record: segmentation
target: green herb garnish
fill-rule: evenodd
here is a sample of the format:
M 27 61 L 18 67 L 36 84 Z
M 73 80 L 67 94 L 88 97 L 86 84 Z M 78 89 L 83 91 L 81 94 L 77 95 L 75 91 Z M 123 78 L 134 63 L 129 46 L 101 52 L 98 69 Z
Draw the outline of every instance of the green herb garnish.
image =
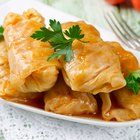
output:
M 1 26 L 0 27 L 0 39 L 4 38 L 3 37 L 4 28 Z
M 130 89 L 132 89 L 135 94 L 138 94 L 140 89 L 140 70 L 137 70 L 131 73 L 126 77 L 126 81 L 127 85 Z
M 31 37 L 35 39 L 40 40 L 43 42 L 44 42 L 48 41 L 51 45 L 51 49 L 53 49 L 56 51 L 47 59 L 50 60 L 51 60 L 55 58 L 60 59 L 64 54 L 64 58 L 66 62 L 68 62 L 73 58 L 72 45 L 73 41 L 77 39 L 78 40 L 84 43 L 86 43 L 86 41 L 79 40 L 82 39 L 84 36 L 84 34 L 81 34 L 81 30 L 79 26 L 80 25 L 75 25 L 71 27 L 67 30 L 64 32 L 62 32 L 62 28 L 60 22 L 55 20 L 51 20 L 50 19 L 49 24 L 51 28 L 50 30 L 45 27 L 40 28 L 40 30 L 36 31 Z M 65 38 L 64 34 L 68 37 L 69 38 Z

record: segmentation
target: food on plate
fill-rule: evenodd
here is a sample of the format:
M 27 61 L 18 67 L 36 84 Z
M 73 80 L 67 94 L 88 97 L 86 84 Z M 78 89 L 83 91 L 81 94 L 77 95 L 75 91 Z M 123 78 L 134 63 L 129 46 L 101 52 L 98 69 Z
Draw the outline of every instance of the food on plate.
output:
M 124 88 L 114 91 L 111 93 L 106 94 L 100 93 L 100 97 L 101 97 L 103 102 L 102 109 L 102 115 L 105 120 L 111 120 L 113 119 L 119 121 L 126 121 L 135 119 L 140 118 L 140 95 L 137 95 L 132 92 L 128 87 L 124 87 Z
M 134 118 L 140 118 L 140 96 L 139 94 L 137 95 L 132 92 L 134 91 L 129 90 L 129 88 L 127 87 L 125 87 L 121 89 L 113 92 L 113 94 L 115 97 L 118 103 L 121 107 L 129 110 L 133 112 L 133 115 L 134 113 L 136 117 Z M 131 121 L 131 118 L 130 119 Z
M 55 86 L 48 91 L 46 92 L 44 100 L 45 102 L 45 109 L 46 111 L 50 111 L 61 114 L 72 115 L 92 114 L 96 114 L 97 110 L 97 103 L 94 97 L 90 93 L 86 93 L 82 92 L 72 91 L 70 87 L 67 86 L 63 79 L 61 75 L 60 75 L 57 82 Z
M 117 42 L 109 42 L 102 39 L 98 30 L 93 26 L 88 24 L 83 21 L 61 23 L 55 20 L 49 20 L 49 26 L 45 27 L 44 18 L 35 9 L 29 9 L 21 15 L 14 13 L 9 13 L 5 18 L 3 26 L 0 26 L 0 48 L 1 52 L 0 59 L 0 96 L 4 99 L 33 106 L 52 112 L 65 115 L 81 116 L 105 120 L 108 121 L 128 121 L 140 118 L 140 76 L 139 63 L 136 57 L 130 52 L 126 50 Z
M 115 54 L 112 50 L 112 49 L 106 42 L 102 41 L 98 32 L 94 27 L 83 22 L 70 22 L 62 24 L 62 28 L 66 30 L 68 28 L 71 26 L 78 24 L 80 27 L 85 36 L 84 36 L 83 40 L 87 40 L 90 42 L 84 43 L 83 43 L 77 40 L 73 42 L 72 48 L 73 50 L 74 58 L 68 63 L 66 63 L 63 58 L 60 61 L 62 65 L 62 71 L 65 82 L 70 86 L 72 90 L 83 92 L 89 92 L 93 94 L 97 94 L 101 92 L 107 93 L 125 86 L 125 80 L 121 71 L 120 63 L 118 55 Z
M 11 94 L 14 93 L 12 94 L 17 94 L 16 90 L 10 86 L 9 76 L 10 72 L 8 58 L 8 56 L 5 42 L 3 40 L 1 41 L 0 39 L 0 52 L 1 50 L 0 59 L 0 95 L 5 95 L 5 93 Z
M 46 43 L 36 40 L 34 40 L 31 36 L 34 32 L 44 26 L 44 18 L 36 11 L 32 9 L 30 9 L 21 15 L 14 13 L 9 13 L 6 17 L 4 21 L 4 37 L 6 44 L 8 52 L 8 57 L 10 68 L 10 82 L 13 87 L 17 90 L 21 92 L 27 93 L 28 92 L 42 92 L 47 90 L 54 86 L 55 82 L 56 82 L 59 71 L 60 66 L 59 62 L 55 59 L 51 61 L 46 61 L 49 55 L 50 56 L 53 52 L 54 51 L 50 49 L 50 47 L 49 43 L 45 42 Z
M 100 93 L 100 96 L 102 100 L 103 104 L 102 103 L 102 108 L 101 110 L 103 119 L 108 121 L 112 120 L 116 120 L 121 122 L 122 121 L 126 121 L 133 120 L 137 118 L 136 114 L 131 110 L 128 108 L 124 108 L 120 103 L 119 105 L 120 101 L 116 101 L 118 100 L 114 97 L 112 96 L 115 94 L 111 93 L 109 93 L 103 94 L 105 93 Z M 123 95 L 120 97 L 123 98 Z M 125 102 L 121 101 L 124 103 L 127 103 Z M 123 100 L 125 100 L 124 98 Z
M 5 40 L 0 40 L 0 53 L 1 51 L 0 58 L 0 96 L 3 97 L 5 96 L 8 97 L 23 98 L 21 99 L 25 98 L 30 99 L 28 98 L 32 99 L 35 98 L 39 96 L 39 93 L 33 93 L 35 94 L 29 93 L 22 93 L 16 90 L 16 88 L 15 88 L 11 85 L 10 78 L 10 71 L 8 58 L 8 54 L 6 45 L 4 41 Z
M 113 50 L 115 54 L 117 54 L 119 57 L 120 62 L 121 66 L 122 73 L 124 74 L 124 78 L 125 77 L 128 75 L 132 72 L 138 69 L 139 69 L 139 65 L 138 61 L 134 55 L 130 52 L 125 50 L 126 49 L 123 49 L 119 43 L 115 42 L 107 42 Z

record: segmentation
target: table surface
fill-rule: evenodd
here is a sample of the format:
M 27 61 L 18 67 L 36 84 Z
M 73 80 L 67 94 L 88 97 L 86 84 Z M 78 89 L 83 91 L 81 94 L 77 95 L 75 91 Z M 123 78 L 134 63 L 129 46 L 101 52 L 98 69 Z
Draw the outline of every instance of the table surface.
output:
M 2 102 L 0 104 L 0 140 L 129 140 L 140 140 L 140 125 L 130 126 L 131 127 L 112 128 L 93 126 L 80 124 L 61 120 L 50 118 L 12 107 Z M 103 17 L 103 10 L 113 9 L 120 13 L 123 17 L 136 33 L 140 35 L 140 14 L 136 11 L 125 6 L 119 7 L 120 8 L 110 6 L 103 0 L 37 0 L 56 8 L 86 20 L 92 23 L 95 23 L 105 28 L 109 28 L 105 21 Z M 0 0 L 0 4 L 4 3 L 9 0 Z

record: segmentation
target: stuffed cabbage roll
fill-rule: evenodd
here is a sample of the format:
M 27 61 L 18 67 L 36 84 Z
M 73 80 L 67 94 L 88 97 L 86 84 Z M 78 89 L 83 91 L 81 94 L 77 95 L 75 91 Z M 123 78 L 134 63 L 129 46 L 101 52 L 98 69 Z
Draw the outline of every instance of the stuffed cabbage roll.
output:
M 106 120 L 112 120 L 123 121 L 127 121 L 136 119 L 140 118 L 140 95 L 138 95 L 134 94 L 132 90 L 127 87 L 124 87 L 124 88 L 114 91 L 112 92 L 114 93 L 110 93 L 104 94 L 105 93 L 100 93 L 100 97 L 101 97 L 103 103 L 102 106 L 102 117 Z
M 112 92 L 113 93 L 105 93 L 107 94 L 101 93 L 99 94 L 101 98 L 103 103 L 102 106 L 102 116 L 105 120 L 109 120 L 126 121 L 135 119 L 140 118 L 140 95 L 135 95 L 132 90 L 127 88 L 128 87 L 124 87 L 120 89 Z M 112 43 L 108 42 L 113 49 L 115 53 L 119 56 L 122 71 L 126 77 L 130 72 L 131 72 L 138 69 L 139 66 L 138 61 L 135 56 L 131 53 L 125 50 L 117 43 L 116 42 Z
M 117 96 L 119 95 L 115 93 L 116 94 L 110 93 L 101 93 L 99 94 L 101 98 L 103 103 L 102 106 L 102 116 L 104 120 L 109 120 L 107 121 L 112 120 L 123 121 L 127 121 L 132 120 L 137 118 L 137 117 L 136 113 L 132 110 L 131 110 L 129 106 L 133 106 L 133 101 L 131 101 L 131 95 L 130 97 L 128 92 L 128 96 L 126 96 L 122 93 L 120 93 L 121 97 L 117 100 L 115 96 L 114 98 L 114 95 Z M 119 104 L 123 101 L 124 101 L 123 104 L 127 103 L 125 108 L 122 104 Z M 127 100 L 129 97 L 129 103 Z M 128 98 L 125 98 L 126 97 Z
M 72 89 L 73 90 L 83 92 L 89 92 L 93 94 L 98 94 L 96 93 L 102 92 L 107 93 L 117 89 L 119 89 L 125 86 L 126 84 L 125 80 L 121 71 L 120 63 L 119 58 L 113 51 L 109 45 L 105 42 L 102 41 L 98 32 L 94 27 L 83 22 L 70 22 L 62 24 L 63 30 L 64 30 L 68 28 L 73 25 L 79 25 L 81 29 L 83 34 L 86 36 L 82 39 L 85 41 L 90 41 L 87 43 L 83 43 L 79 41 L 74 41 L 72 47 L 74 55 L 74 58 L 68 63 L 65 62 L 64 59 L 61 59 L 61 63 L 63 67 L 63 71 L 62 69 L 64 79 L 68 86 L 69 85 Z
M 125 87 L 121 89 L 113 92 L 114 95 L 117 101 L 122 107 L 130 110 L 134 112 L 136 116 L 136 118 L 140 118 L 140 94 L 137 95 L 133 93 L 133 91 L 127 87 Z
M 122 48 L 120 44 L 116 42 L 107 42 L 113 50 L 115 54 L 117 54 L 119 57 L 120 62 L 121 66 L 122 74 L 123 72 L 124 76 L 126 76 L 133 71 L 137 70 L 139 68 L 139 64 L 137 59 L 131 52 L 127 51 L 126 50 Z
M 5 37 L 8 53 L 8 57 L 10 68 L 10 82 L 12 86 L 18 90 L 18 91 L 27 93 L 28 92 L 42 92 L 47 90 L 51 88 L 55 83 L 57 79 L 57 76 L 59 72 L 58 70 L 60 66 L 59 62 L 56 59 L 51 61 L 47 61 L 47 59 L 53 52 L 54 51 L 50 49 L 50 47 L 49 43 L 45 43 L 31 38 L 31 35 L 37 30 L 44 26 L 44 18 L 36 11 L 32 9 L 29 9 L 29 10 L 23 13 L 23 15 L 19 15 L 14 13 L 9 13 L 6 17 L 4 21 L 4 29 L 5 27 L 4 35 L 4 39 Z
M 40 94 L 38 93 L 31 93 L 33 94 L 29 93 L 22 93 L 18 91 L 11 85 L 9 77 L 10 77 L 10 72 L 8 59 L 7 48 L 5 43 L 4 40 L 2 41 L 0 41 L 0 53 L 1 51 L 0 56 L 0 96 L 4 98 L 6 97 L 7 98 L 14 98 L 12 97 L 21 98 L 34 98 L 38 96 Z
M 65 83 L 62 77 L 59 77 L 59 79 L 56 84 L 53 88 L 46 92 L 44 102 L 45 100 L 45 110 L 61 114 L 72 115 L 92 114 L 96 114 L 97 110 L 97 104 L 95 99 L 92 95 L 88 93 L 72 91 Z

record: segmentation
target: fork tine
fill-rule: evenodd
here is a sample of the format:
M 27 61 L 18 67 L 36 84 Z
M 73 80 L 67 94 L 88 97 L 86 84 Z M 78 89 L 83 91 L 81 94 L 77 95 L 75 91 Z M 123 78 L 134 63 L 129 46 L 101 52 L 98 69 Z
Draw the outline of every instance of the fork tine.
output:
M 132 40 L 130 38 L 132 37 L 134 41 L 132 42 L 135 43 L 136 46 L 138 47 L 140 43 L 140 42 L 135 35 L 134 36 L 132 32 L 131 34 L 130 28 L 130 26 L 128 30 L 128 26 L 127 23 L 120 17 L 122 16 L 118 16 L 122 19 L 120 20 L 123 20 L 123 24 L 121 23 L 119 19 L 113 11 L 112 14 L 115 18 L 119 25 L 126 34 L 127 32 L 128 37 L 129 35 L 128 40 Z M 125 28 L 127 25 L 127 29 Z M 124 23 L 125 26 L 123 26 Z M 127 36 L 126 35 L 126 37 L 127 37 Z
M 121 15 L 120 18 L 124 24 L 126 28 L 130 31 L 132 35 L 138 39 L 140 42 L 140 36 L 133 31 L 124 20 Z
M 127 41 L 129 40 L 124 36 L 122 32 L 119 28 L 118 25 L 117 27 L 114 21 L 110 15 L 108 14 L 106 14 L 104 15 L 107 22 L 110 26 L 113 31 L 116 35 L 125 45 L 130 47 L 131 48 L 136 49 L 134 45 Z

